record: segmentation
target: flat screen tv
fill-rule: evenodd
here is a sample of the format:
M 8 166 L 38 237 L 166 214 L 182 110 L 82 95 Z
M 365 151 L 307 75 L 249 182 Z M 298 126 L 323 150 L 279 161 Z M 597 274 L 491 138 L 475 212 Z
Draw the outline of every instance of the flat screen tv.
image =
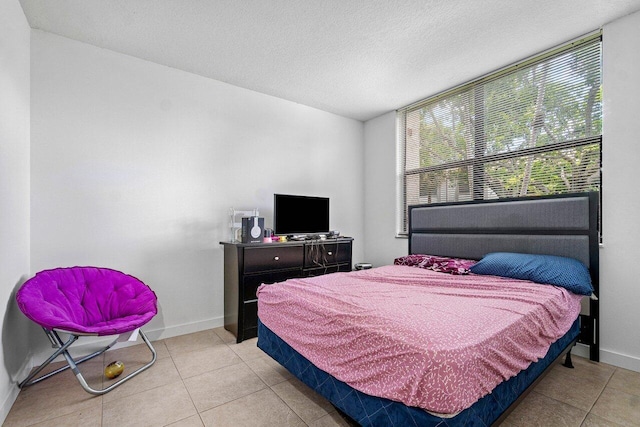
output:
M 276 235 L 298 235 L 319 234 L 329 232 L 329 198 L 278 194 L 274 194 L 274 231 Z

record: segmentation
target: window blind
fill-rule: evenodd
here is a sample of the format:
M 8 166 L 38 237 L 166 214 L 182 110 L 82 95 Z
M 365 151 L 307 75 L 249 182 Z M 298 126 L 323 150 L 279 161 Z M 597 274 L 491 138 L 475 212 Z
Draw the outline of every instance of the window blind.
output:
M 602 52 L 601 33 L 570 43 L 440 94 L 398 110 L 399 170 L 398 235 L 407 235 L 407 206 L 414 204 L 451 202 L 589 191 L 600 191 L 601 176 L 602 110 Z

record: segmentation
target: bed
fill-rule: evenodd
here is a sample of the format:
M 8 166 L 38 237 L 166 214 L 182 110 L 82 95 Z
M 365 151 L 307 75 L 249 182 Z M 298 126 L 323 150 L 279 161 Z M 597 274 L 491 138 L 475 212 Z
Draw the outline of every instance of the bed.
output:
M 597 300 L 577 297 L 570 292 L 545 285 L 535 288 L 535 296 L 510 295 L 506 306 L 499 306 L 470 324 L 474 330 L 468 335 L 477 335 L 493 326 L 490 312 L 532 311 L 534 318 L 528 322 L 555 326 L 549 333 L 527 332 L 524 321 L 507 312 L 506 317 L 523 336 L 530 335 L 526 350 L 513 344 L 524 339 L 510 340 L 506 334 L 501 339 L 518 352 L 530 350 L 533 362 L 519 366 L 501 357 L 502 348 L 492 344 L 483 360 L 488 370 L 516 369 L 512 375 L 501 371 L 502 380 L 473 377 L 462 368 L 454 369 L 459 377 L 439 377 L 430 382 L 421 378 L 420 386 L 410 387 L 395 381 L 396 376 L 417 376 L 403 371 L 407 365 L 421 366 L 424 372 L 436 372 L 430 361 L 437 356 L 444 356 L 443 370 L 451 370 L 449 358 L 456 350 L 440 349 L 438 340 L 433 336 L 428 339 L 401 338 L 402 353 L 385 352 L 385 348 L 395 348 L 397 340 L 387 346 L 384 341 L 407 323 L 443 324 L 436 336 L 450 334 L 446 341 L 465 342 L 464 329 L 451 321 L 457 315 L 451 294 L 465 294 L 478 275 L 461 276 L 398 266 L 293 281 L 266 288 L 259 296 L 259 313 L 258 346 L 301 380 L 326 398 L 338 409 L 361 425 L 401 425 L 434 426 L 490 425 L 500 421 L 550 367 L 578 341 L 588 345 L 591 360 L 598 360 Z M 598 194 L 582 193 L 570 195 L 414 206 L 409 209 L 409 253 L 478 260 L 490 253 L 500 252 L 547 255 L 572 258 L 587 266 L 594 294 L 598 294 Z M 381 310 L 402 312 L 406 321 L 389 327 L 367 312 L 360 312 L 360 300 L 352 295 L 339 304 L 357 306 L 357 310 L 347 308 L 356 318 L 342 320 L 328 301 L 339 295 L 326 296 L 326 315 L 306 304 L 309 292 L 319 291 L 326 284 L 328 290 L 344 282 L 368 299 L 382 301 Z M 331 355 L 319 357 L 312 351 L 317 345 L 315 339 L 325 333 L 320 324 L 334 325 L 341 322 L 355 325 L 361 323 L 373 330 L 393 329 L 392 333 L 373 338 L 347 327 L 334 341 L 334 355 L 342 352 L 348 356 L 359 343 L 361 350 L 349 360 L 339 361 Z M 540 320 L 541 313 L 550 311 L 542 301 L 570 300 L 570 309 L 558 318 Z M 389 274 L 403 291 L 392 293 L 405 295 L 407 303 L 404 309 L 397 301 L 384 304 L 385 291 L 390 296 Z M 411 306 L 429 303 L 430 299 L 441 301 L 427 311 L 442 314 L 422 323 L 412 321 L 422 315 Z M 430 286 L 429 293 L 435 291 L 435 296 L 422 296 L 423 286 L 416 286 L 423 280 L 441 280 L 446 286 Z M 309 324 L 316 328 L 297 335 L 278 324 Z M 471 311 L 494 304 L 491 299 L 483 299 L 462 310 Z M 348 368 L 359 364 L 376 373 L 358 376 Z M 484 297 L 499 291 L 488 282 L 483 285 Z M 522 286 L 522 292 L 531 292 L 516 280 L 508 289 L 509 293 Z M 386 391 L 397 383 L 404 394 L 400 396 Z M 547 342 L 534 343 L 538 335 L 544 335 Z M 374 377 L 378 379 L 377 385 L 363 380 Z M 403 367 L 391 372 L 388 367 L 395 364 Z M 495 286 L 503 286 L 500 278 L 494 278 Z M 293 297 L 296 292 L 301 292 L 300 303 Z M 448 384 L 448 378 L 455 378 L 455 386 Z M 388 384 L 379 381 L 388 375 Z M 500 293 L 494 300 L 505 299 Z M 421 386 L 424 392 L 415 392 Z

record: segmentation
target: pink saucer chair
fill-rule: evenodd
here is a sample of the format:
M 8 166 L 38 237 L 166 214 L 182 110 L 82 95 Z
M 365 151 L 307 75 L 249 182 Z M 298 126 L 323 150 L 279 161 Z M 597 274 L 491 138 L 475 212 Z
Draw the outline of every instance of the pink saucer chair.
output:
M 98 391 L 90 387 L 76 366 L 105 352 L 117 342 L 118 336 L 106 347 L 84 357 L 74 360 L 67 350 L 80 336 L 103 336 L 118 335 L 134 331 L 149 322 L 157 313 L 157 299 L 155 293 L 145 284 L 133 276 L 112 269 L 92 267 L 71 267 L 41 271 L 23 284 L 16 294 L 16 300 L 21 311 L 30 319 L 41 326 L 56 350 L 49 358 L 18 385 L 22 388 L 36 383 L 70 368 L 84 389 L 90 394 L 101 395 L 108 392 L 152 366 L 156 360 L 156 352 L 146 335 L 139 329 L 139 334 L 151 352 L 153 358 L 150 362 L 105 388 Z M 36 378 L 39 373 L 60 354 L 67 360 L 67 365 Z M 59 333 L 69 334 L 69 338 L 64 343 Z

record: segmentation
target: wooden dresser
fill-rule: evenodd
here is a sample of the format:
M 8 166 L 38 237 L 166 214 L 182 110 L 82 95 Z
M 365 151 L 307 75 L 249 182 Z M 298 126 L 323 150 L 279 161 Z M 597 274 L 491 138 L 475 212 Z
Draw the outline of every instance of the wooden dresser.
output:
M 257 336 L 257 301 L 256 290 L 263 283 L 269 284 L 293 278 L 316 276 L 341 271 L 352 271 L 352 238 L 339 238 L 337 239 L 296 241 L 277 243 L 253 243 L 249 244 L 225 242 L 220 242 L 224 247 L 224 327 L 236 335 L 238 343 Z

